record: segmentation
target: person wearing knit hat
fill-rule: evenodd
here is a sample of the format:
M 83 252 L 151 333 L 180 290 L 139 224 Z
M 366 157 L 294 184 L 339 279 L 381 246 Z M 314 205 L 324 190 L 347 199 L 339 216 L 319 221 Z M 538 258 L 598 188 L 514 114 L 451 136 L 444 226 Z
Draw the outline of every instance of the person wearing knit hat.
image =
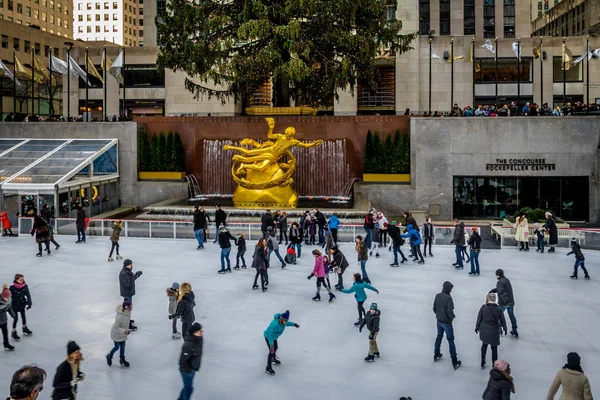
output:
M 32 306 L 32 302 L 29 288 L 22 274 L 16 273 L 13 283 L 10 287 L 10 291 L 12 296 L 12 308 L 15 314 L 12 326 L 12 339 L 19 342 L 20 338 L 17 332 L 17 326 L 19 319 L 19 315 L 21 316 L 22 328 L 23 334 L 27 336 L 32 335 L 33 332 L 28 328 L 27 323 L 26 310 L 29 310 Z
M 517 322 L 514 312 L 514 307 L 515 303 L 512 286 L 510 280 L 505 275 L 503 269 L 497 269 L 495 273 L 497 278 L 497 283 L 496 288 L 491 291 L 497 293 L 498 303 L 502 312 L 507 311 L 511 322 L 511 329 L 510 334 L 517 339 L 519 338 Z
M 481 399 L 486 400 L 510 399 L 510 394 L 515 392 L 513 378 L 510 374 L 510 366 L 506 361 L 500 360 L 496 360 L 493 368 L 490 372 L 490 377 L 486 388 Z
M 391 244 L 393 251 L 394 258 L 394 262 L 389 266 L 394 267 L 398 267 L 398 254 L 400 254 L 403 259 L 399 262 L 402 264 L 408 261 L 401 249 L 401 247 L 405 242 L 401 236 L 401 232 L 400 230 L 401 224 L 394 220 L 388 228 L 388 233 L 391 239 Z
M 281 364 L 280 360 L 277 358 L 276 354 L 278 347 L 278 339 L 283 333 L 287 326 L 301 327 L 296 323 L 289 320 L 291 311 L 287 310 L 283 313 L 279 313 L 275 314 L 273 319 L 267 328 L 264 332 L 265 341 L 269 349 L 268 360 L 265 372 L 271 375 L 275 375 L 275 371 L 272 368 L 272 362 L 277 365 Z
M 120 366 L 129 367 L 130 365 L 125 358 L 125 347 L 127 338 L 131 331 L 129 328 L 132 305 L 131 301 L 126 298 L 123 302 L 117 306 L 115 320 L 111 330 L 111 339 L 114 343 L 114 346 L 106 356 L 105 355 L 108 366 L 112 366 L 112 357 L 117 350 L 120 350 Z
M 83 360 L 79 345 L 73 341 L 69 341 L 67 344 L 67 359 L 60 364 L 57 368 L 53 383 L 54 390 L 52 396 L 52 400 L 75 400 L 77 392 L 77 384 L 85 379 L 85 374 L 80 370 L 80 366 Z
M 179 292 L 180 284 L 177 282 L 173 282 L 171 287 L 167 288 L 166 291 L 169 303 L 168 310 L 168 314 L 172 315 L 176 314 L 179 298 Z M 181 338 L 181 334 L 178 333 L 177 328 L 177 322 L 178 318 L 172 318 L 172 339 L 177 340 Z
M 380 355 L 376 339 L 380 329 L 380 320 L 381 312 L 378 308 L 377 303 L 371 303 L 370 310 L 366 313 L 366 317 L 363 321 L 359 328 L 359 332 L 362 332 L 363 327 L 366 325 L 370 333 L 369 338 L 369 351 L 368 356 L 364 360 L 367 362 L 373 362 L 376 356 L 379 359 Z
M 135 286 L 135 281 L 142 275 L 142 271 L 133 272 L 133 261 L 129 259 L 125 259 L 123 263 L 123 267 L 119 274 L 120 294 L 123 298 L 133 302 L 133 297 L 136 293 Z M 131 319 L 129 329 L 133 331 L 138 329 L 134 324 L 135 321 Z
M 355 250 L 358 254 L 358 262 L 360 263 L 362 276 L 363 280 L 370 285 L 371 282 L 366 271 L 366 265 L 369 255 L 369 248 L 366 241 L 363 240 L 361 235 L 357 235 L 355 241 Z
M 184 336 L 184 343 L 182 347 L 179 363 L 179 368 L 183 383 L 183 387 L 178 398 L 181 400 L 189 400 L 193 391 L 193 380 L 196 373 L 200 368 L 203 349 L 203 328 L 201 324 L 196 322 L 191 325 L 187 332 L 183 332 Z
M 473 226 L 472 229 L 472 233 L 467 242 L 470 247 L 470 261 L 471 269 L 469 273 L 470 276 L 479 276 L 480 272 L 479 259 L 479 255 L 481 251 L 481 246 L 482 238 L 478 232 L 477 227 Z
M 9 343 L 8 326 L 8 322 L 7 313 L 11 315 L 12 318 L 15 318 L 15 314 L 12 308 L 12 296 L 11 292 L 6 284 L 4 284 L 2 290 L 0 293 L 0 329 L 2 330 L 3 340 L 4 349 L 8 351 L 13 351 L 14 347 Z
M 557 373 L 554 380 L 551 385 L 547 396 L 547 400 L 554 400 L 556 394 L 561 386 L 562 384 L 562 393 L 560 399 L 573 399 L 592 400 L 593 398 L 589 381 L 581 367 L 581 358 L 576 352 L 570 352 L 567 356 L 567 363 Z
M 499 321 L 505 335 L 507 334 L 507 327 L 503 312 L 496 303 L 496 294 L 491 292 L 486 295 L 486 304 L 482 305 L 479 311 L 476 322 L 475 333 L 478 334 L 482 343 L 481 348 L 481 368 L 484 368 L 486 364 L 486 356 L 488 344 L 491 348 L 492 356 L 492 365 L 498 358 L 498 347 L 500 344 L 500 333 L 498 325 Z

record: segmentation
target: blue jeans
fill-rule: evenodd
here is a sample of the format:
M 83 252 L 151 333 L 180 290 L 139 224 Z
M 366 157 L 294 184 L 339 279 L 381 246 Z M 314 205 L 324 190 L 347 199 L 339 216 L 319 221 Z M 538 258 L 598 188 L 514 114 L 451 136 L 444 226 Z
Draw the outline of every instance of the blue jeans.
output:
M 368 275 L 366 271 L 366 264 L 367 260 L 361 260 L 360 263 L 361 267 L 361 271 L 363 280 L 368 281 L 370 281 L 368 277 Z
M 478 258 L 479 257 L 479 253 L 474 252 L 471 248 L 470 253 L 470 257 L 471 271 L 469 271 L 473 274 L 480 274 L 480 270 Z
M 195 375 L 196 371 L 192 371 L 188 373 L 181 371 L 180 372 L 182 379 L 184 385 L 178 398 L 178 400 L 187 400 L 191 399 L 191 395 L 193 391 L 193 379 Z
M 77 229 L 78 242 L 85 242 L 86 240 L 86 230 L 84 229 Z
M 574 266 L 574 270 L 573 274 L 577 277 L 578 267 L 581 267 L 585 275 L 585 276 L 589 276 L 588 273 L 587 269 L 586 269 L 584 264 L 585 262 L 585 260 L 576 260 Z
M 230 261 L 229 257 L 231 249 L 230 247 L 226 248 L 221 249 L 220 262 L 221 260 L 221 268 L 222 270 L 225 269 L 225 259 L 227 262 L 227 266 L 229 270 L 230 268 Z
M 216 243 L 218 240 L 219 231 L 218 224 L 215 229 L 215 238 L 213 243 Z
M 268 252 L 268 259 L 270 263 L 270 259 L 271 253 L 273 253 L 274 252 L 279 260 L 282 264 L 283 265 L 285 265 L 285 263 L 278 250 L 269 249 Z
M 240 258 L 242 261 L 242 266 L 246 266 L 245 262 L 244 255 L 246 251 L 247 250 L 242 250 L 244 251 L 238 251 L 236 255 L 236 266 L 240 266 L 239 265 Z
M 325 242 L 324 233 L 324 228 L 319 226 L 318 231 L 319 244 L 323 244 Z
M 292 244 L 297 254 L 297 257 L 299 257 L 301 256 L 301 252 L 302 244 L 300 243 L 295 243 L 297 244 Z
M 452 361 L 456 361 L 457 357 L 455 345 L 454 340 L 454 335 L 453 328 L 452 324 L 445 324 L 438 321 L 437 324 L 437 334 L 434 351 L 434 356 L 441 354 L 440 351 L 441 344 L 443 337 L 445 331 L 448 342 L 449 344 L 449 349 Z
M 203 247 L 203 230 L 201 229 L 199 229 L 194 231 L 195 237 L 197 239 L 199 248 L 200 247 Z
M 458 264 L 458 267 L 462 268 L 464 267 L 462 257 L 462 246 L 458 246 L 458 244 L 455 248 L 456 260 L 457 258 L 456 264 Z
M 501 311 L 503 312 L 507 309 L 508 313 L 511 323 L 511 329 L 513 332 L 517 332 L 517 323 L 516 318 L 514 314 L 514 306 L 500 306 Z
M 394 259 L 394 264 L 398 264 L 398 254 L 400 254 L 402 258 L 402 261 L 407 261 L 407 259 L 402 251 L 400 247 L 393 247 Z
M 368 248 L 370 249 L 372 242 L 372 229 L 365 229 L 366 233 L 366 236 L 364 240 L 367 247 Z
M 125 353 L 126 341 L 121 341 L 123 342 L 114 342 L 114 346 L 112 350 L 110 351 L 109 355 L 111 359 L 116 351 L 120 349 L 120 357 L 123 358 L 125 357 Z

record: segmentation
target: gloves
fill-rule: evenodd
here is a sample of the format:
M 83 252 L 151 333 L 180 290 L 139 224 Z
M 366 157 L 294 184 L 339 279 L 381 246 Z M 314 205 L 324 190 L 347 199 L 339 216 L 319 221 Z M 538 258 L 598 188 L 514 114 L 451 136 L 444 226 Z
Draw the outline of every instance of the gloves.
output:
M 475 333 L 478 334 L 479 332 L 479 330 L 477 329 L 475 329 Z
M 376 293 L 379 294 L 379 292 L 380 291 L 376 290 Z
M 374 336 L 372 332 L 369 336 L 369 340 L 373 340 Z
M 307 278 L 309 280 L 315 275 L 311 273 Z
M 270 354 L 274 354 L 275 352 L 275 350 L 274 346 L 270 346 L 269 348 Z
M 33 237 L 35 233 L 32 231 L 31 234 L 32 238 Z
M 143 272 L 142 271 L 138 271 L 134 274 L 138 277 L 141 276 Z
M 294 327 L 299 328 L 300 326 L 296 323 L 295 322 Z

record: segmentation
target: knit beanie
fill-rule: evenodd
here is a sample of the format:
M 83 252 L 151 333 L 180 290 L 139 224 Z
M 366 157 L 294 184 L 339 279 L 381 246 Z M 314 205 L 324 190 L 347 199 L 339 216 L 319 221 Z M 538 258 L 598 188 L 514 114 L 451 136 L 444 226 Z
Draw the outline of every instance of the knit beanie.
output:
M 132 307 L 132 303 L 129 298 L 125 298 L 125 299 L 122 304 L 122 308 L 125 309 L 131 309 Z
M 498 360 L 494 362 L 494 369 L 500 372 L 505 372 L 508 370 L 509 366 L 509 365 L 506 361 L 502 360 Z
M 75 342 L 73 341 L 69 341 L 67 345 L 67 354 L 70 355 L 79 350 L 81 350 L 80 349 L 79 345 Z
M 133 264 L 132 260 L 128 259 L 127 259 L 125 260 L 124 261 L 123 266 L 125 267 Z
M 196 322 L 190 327 L 189 331 L 190 335 L 194 335 L 197 332 L 203 329 L 202 325 L 201 324 Z
M 567 360 L 568 364 L 575 365 L 580 365 L 581 360 L 580 356 L 577 353 L 573 352 L 569 352 L 567 356 Z
M 175 290 L 179 289 L 180 285 L 178 282 L 173 282 L 171 288 Z
M 288 321 L 290 317 L 290 311 L 288 310 L 287 309 L 284 313 L 280 314 L 280 318 L 286 321 Z
M 503 277 L 504 275 L 504 271 L 501 269 L 497 269 L 495 273 L 496 277 L 497 276 Z
M 3 299 L 7 300 L 12 297 L 12 294 L 10 290 L 6 284 L 4 284 L 3 287 L 2 291 L 0 293 L 0 297 Z
M 486 298 L 486 302 L 491 302 L 495 303 L 496 301 L 496 294 L 491 292 L 487 294 Z
M 378 308 L 377 303 L 371 303 L 370 308 L 370 310 L 378 310 Z

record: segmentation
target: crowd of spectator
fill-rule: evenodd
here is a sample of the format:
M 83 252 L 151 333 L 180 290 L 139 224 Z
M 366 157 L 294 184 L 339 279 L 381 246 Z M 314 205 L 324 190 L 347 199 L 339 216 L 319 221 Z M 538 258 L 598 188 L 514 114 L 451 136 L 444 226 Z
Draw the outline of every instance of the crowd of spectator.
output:
M 588 114 L 588 105 L 582 102 L 568 103 L 563 107 L 557 105 L 552 108 L 546 102 L 541 107 L 536 103 L 527 102 L 520 110 L 518 105 L 514 101 L 509 104 L 505 104 L 501 106 L 489 105 L 478 105 L 475 109 L 470 106 L 460 107 L 456 102 L 450 112 L 440 112 L 436 111 L 430 116 L 435 117 L 479 117 L 483 116 L 487 117 L 504 116 L 566 116 Z M 589 104 L 589 111 L 597 114 L 600 110 L 599 105 L 595 104 Z M 429 116 L 428 112 L 424 112 L 424 116 Z
M 64 122 L 68 121 L 73 122 L 84 122 L 83 116 L 72 116 L 69 118 L 63 115 L 56 115 L 40 116 L 36 114 L 10 113 L 3 113 L 0 120 L 7 122 L 41 122 L 45 121 L 50 122 Z M 120 118 L 113 114 L 112 118 L 107 117 L 104 122 L 116 122 L 131 121 L 131 118 L 122 116 Z M 103 118 L 92 118 L 92 122 L 101 122 Z

